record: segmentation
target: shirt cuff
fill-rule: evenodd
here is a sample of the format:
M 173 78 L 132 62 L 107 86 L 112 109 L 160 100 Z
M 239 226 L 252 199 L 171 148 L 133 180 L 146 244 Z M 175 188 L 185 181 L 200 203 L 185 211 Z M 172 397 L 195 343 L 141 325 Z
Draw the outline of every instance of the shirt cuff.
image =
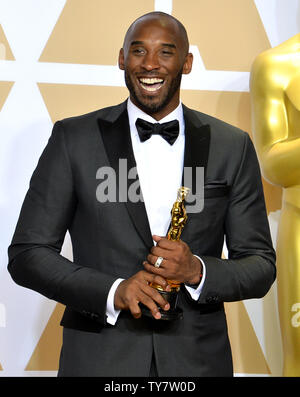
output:
M 107 323 L 114 326 L 118 318 L 119 314 L 121 310 L 117 309 L 115 309 L 114 304 L 114 297 L 116 289 L 123 280 L 122 278 L 118 278 L 112 285 L 109 291 L 107 299 L 106 309 L 106 313 L 107 319 L 106 318 Z
M 197 288 L 196 289 L 185 285 L 185 287 L 191 296 L 193 300 L 197 301 L 199 299 L 201 292 L 202 291 L 206 275 L 206 269 L 205 264 L 201 258 L 199 256 L 195 255 L 201 262 L 202 264 L 202 275 L 201 280 Z

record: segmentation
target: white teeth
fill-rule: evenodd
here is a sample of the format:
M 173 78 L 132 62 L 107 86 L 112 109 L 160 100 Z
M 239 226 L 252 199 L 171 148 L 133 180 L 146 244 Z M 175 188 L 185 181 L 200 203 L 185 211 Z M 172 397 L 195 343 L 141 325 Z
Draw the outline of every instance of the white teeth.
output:
M 147 84 L 149 84 L 162 83 L 163 81 L 163 79 L 155 78 L 140 78 L 140 82 Z
M 161 88 L 162 84 L 164 81 L 163 79 L 155 78 L 140 78 L 139 80 L 143 89 L 153 92 L 158 90 Z
M 157 87 L 152 87 L 146 86 L 142 84 L 141 85 L 145 90 L 153 92 L 159 90 L 161 86 Z

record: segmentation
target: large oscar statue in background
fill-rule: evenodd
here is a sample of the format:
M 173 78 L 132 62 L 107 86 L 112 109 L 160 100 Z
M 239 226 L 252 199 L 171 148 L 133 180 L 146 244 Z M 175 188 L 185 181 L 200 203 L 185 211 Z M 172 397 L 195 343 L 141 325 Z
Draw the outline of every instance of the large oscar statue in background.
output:
M 280 45 L 262 53 L 255 60 L 252 67 L 250 86 L 254 140 L 264 177 L 270 182 L 283 188 L 283 195 L 281 215 L 278 229 L 277 242 L 278 302 L 284 359 L 283 376 L 300 376 L 300 33 Z

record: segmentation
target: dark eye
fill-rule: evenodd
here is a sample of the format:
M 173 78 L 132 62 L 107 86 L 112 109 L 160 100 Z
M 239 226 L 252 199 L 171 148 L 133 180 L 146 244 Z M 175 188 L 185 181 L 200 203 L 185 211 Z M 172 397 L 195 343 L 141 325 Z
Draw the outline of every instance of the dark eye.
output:
M 171 50 L 162 50 L 162 54 L 166 56 L 170 56 L 174 54 L 173 53 Z
M 140 48 L 136 48 L 132 50 L 133 53 L 137 55 L 141 55 L 144 54 L 145 50 L 144 52 L 144 49 Z

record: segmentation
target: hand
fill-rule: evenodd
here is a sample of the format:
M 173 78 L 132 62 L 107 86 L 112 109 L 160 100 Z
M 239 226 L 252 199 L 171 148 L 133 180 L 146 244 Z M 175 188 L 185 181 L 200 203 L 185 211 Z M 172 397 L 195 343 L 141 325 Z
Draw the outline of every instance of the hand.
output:
M 180 240 L 178 241 L 173 241 L 169 240 L 165 237 L 155 236 L 154 234 L 153 239 L 157 244 L 156 246 L 152 247 L 151 252 L 147 257 L 147 262 L 143 262 L 144 268 L 149 272 L 161 276 L 165 279 L 170 280 L 174 280 L 180 283 L 196 284 L 200 283 L 202 271 L 202 265 L 200 260 L 192 254 L 188 245 L 184 242 Z M 155 262 L 159 256 L 164 258 L 159 268 L 154 267 Z
M 165 291 L 171 290 L 166 280 L 162 277 L 148 272 L 143 269 L 128 279 L 121 282 L 115 292 L 114 303 L 116 309 L 123 310 L 130 310 L 134 318 L 138 318 L 141 317 L 141 310 L 139 306 L 140 302 L 149 308 L 152 314 L 155 319 L 160 319 L 161 317 L 157 304 L 164 310 L 169 310 L 170 306 L 169 304 L 156 289 L 153 288 L 148 284 L 153 283 L 160 285 Z

